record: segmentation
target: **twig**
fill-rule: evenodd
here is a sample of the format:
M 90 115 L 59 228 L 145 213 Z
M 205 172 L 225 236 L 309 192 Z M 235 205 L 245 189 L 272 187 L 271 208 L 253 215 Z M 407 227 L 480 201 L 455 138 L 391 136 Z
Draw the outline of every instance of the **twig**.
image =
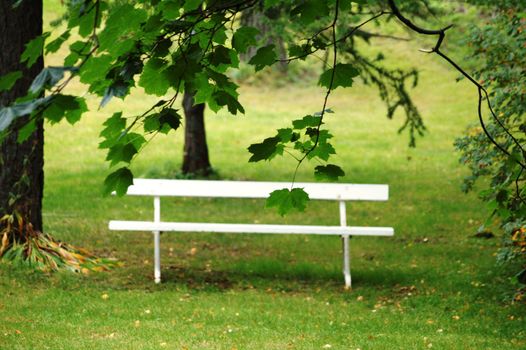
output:
M 332 29 L 333 51 L 333 68 L 328 88 L 324 99 L 319 121 L 316 131 L 316 138 L 314 144 L 300 159 L 295 169 L 291 185 L 291 189 L 294 185 L 294 184 L 298 169 L 303 162 L 308 156 L 317 146 L 319 141 L 319 137 L 320 129 L 322 124 L 326 109 L 329 96 L 333 87 L 336 68 L 337 60 L 337 50 L 336 29 L 336 25 L 338 20 L 339 10 L 339 0 L 336 0 L 334 18 L 330 27 Z M 355 27 L 355 31 L 356 29 L 359 27 Z M 366 21 L 364 24 L 368 22 Z

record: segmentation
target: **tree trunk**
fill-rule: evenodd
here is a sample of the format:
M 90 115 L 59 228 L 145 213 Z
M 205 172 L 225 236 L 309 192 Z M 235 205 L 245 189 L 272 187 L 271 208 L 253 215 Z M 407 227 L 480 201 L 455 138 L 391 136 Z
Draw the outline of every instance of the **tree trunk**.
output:
M 269 9 L 265 13 L 262 0 L 258 5 L 248 8 L 242 12 L 241 21 L 241 25 L 253 27 L 259 30 L 259 32 L 257 39 L 265 41 L 268 44 L 272 44 L 276 45 L 277 51 L 280 61 L 277 65 L 278 70 L 282 73 L 287 73 L 288 68 L 288 64 L 284 61 L 287 57 L 287 51 L 283 39 L 269 23 L 268 19 L 266 17 L 267 14 L 272 18 L 279 16 L 280 8 Z M 247 62 L 257 53 L 257 47 L 251 46 L 246 53 L 240 55 L 240 59 L 245 62 Z
M 182 170 L 184 174 L 192 174 L 206 176 L 211 173 L 211 165 L 209 160 L 204 121 L 204 114 L 205 104 L 200 104 L 194 105 L 194 95 L 185 91 L 183 99 L 183 107 L 185 115 L 185 137 L 183 163 Z
M 28 117 L 19 119 L 10 126 L 8 134 L 0 145 L 0 217 L 6 214 L 11 214 L 16 211 L 27 222 L 31 223 L 35 230 L 42 231 L 42 217 L 41 213 L 42 205 L 44 173 L 43 168 L 43 150 L 44 140 L 42 119 L 38 121 L 36 130 L 22 145 L 17 142 L 18 131 L 28 121 Z M 39 58 L 35 64 L 29 69 L 19 62 L 26 43 L 42 34 L 42 0 L 22 1 L 18 7 L 14 8 L 12 6 L 15 1 L 0 0 L 0 76 L 16 70 L 22 71 L 23 76 L 10 91 L 0 93 L 0 106 L 5 106 L 10 104 L 20 97 L 25 96 L 32 81 L 43 68 L 43 57 Z

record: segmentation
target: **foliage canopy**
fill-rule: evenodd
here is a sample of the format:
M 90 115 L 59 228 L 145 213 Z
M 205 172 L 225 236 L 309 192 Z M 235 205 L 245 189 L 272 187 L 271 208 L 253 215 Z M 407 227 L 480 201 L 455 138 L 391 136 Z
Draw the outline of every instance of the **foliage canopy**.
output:
M 329 1 L 313 0 L 299 2 L 287 0 L 182 1 L 178 0 L 136 1 L 75 0 L 67 2 L 68 10 L 57 23 L 65 30 L 60 34 L 46 33 L 28 43 L 21 59 L 30 67 L 43 52 L 55 52 L 63 46 L 70 47 L 61 67 L 46 67 L 33 82 L 26 98 L 0 109 L 0 132 L 9 132 L 9 125 L 17 118 L 31 113 L 32 120 L 43 118 L 55 123 L 64 119 L 74 125 L 88 109 L 84 97 L 68 95 L 65 90 L 70 80 L 77 76 L 90 93 L 100 96 L 100 109 L 114 98 L 126 98 L 134 88 L 142 88 L 147 94 L 159 96 L 159 101 L 139 115 L 125 117 L 120 113 L 109 116 L 100 135 L 103 139 L 99 147 L 107 150 L 107 160 L 113 170 L 106 179 L 104 192 L 123 194 L 133 178 L 129 165 L 155 135 L 177 130 L 181 124 L 179 112 L 173 106 L 178 96 L 184 91 L 195 93 L 195 103 L 206 103 L 214 112 L 226 107 L 231 114 L 245 113 L 238 99 L 238 85 L 229 77 L 228 70 L 238 67 L 241 56 L 252 46 L 258 49 L 248 62 L 257 72 L 279 61 L 276 46 L 262 41 L 256 28 L 241 25 L 238 19 L 246 9 L 257 6 L 266 14 L 279 13 L 267 18 L 284 29 L 289 55 L 284 61 L 289 62 L 325 51 L 332 55 L 332 64 L 320 75 L 319 84 L 328 91 L 320 110 L 291 122 L 293 126 L 277 130 L 276 135 L 249 147 L 251 162 L 267 160 L 286 154 L 291 156 L 300 164 L 306 159 L 315 159 L 322 164 L 315 168 L 316 178 L 336 179 L 345 173 L 338 165 L 327 163 L 336 151 L 330 141 L 332 134 L 322 126 L 325 115 L 333 112 L 327 105 L 330 92 L 339 87 L 352 87 L 354 79 L 361 75 L 364 80 L 378 85 L 382 98 L 386 101 L 390 117 L 399 106 L 405 109 L 412 142 L 415 134 L 424 131 L 420 116 L 405 90 L 403 83 L 412 73 L 397 74 L 357 60 L 360 56 L 353 43 L 355 34 L 365 25 L 388 15 L 383 2 L 338 0 Z M 0 79 L 0 88 L 9 89 L 20 76 L 20 72 L 13 72 Z M 30 122 L 18 135 L 21 141 L 31 134 L 35 124 Z M 289 208 L 303 208 L 308 197 L 303 193 Z

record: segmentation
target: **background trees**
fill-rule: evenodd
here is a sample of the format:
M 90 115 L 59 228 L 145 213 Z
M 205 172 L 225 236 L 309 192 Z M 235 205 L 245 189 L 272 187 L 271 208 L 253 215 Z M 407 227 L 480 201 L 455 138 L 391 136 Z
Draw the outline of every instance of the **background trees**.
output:
M 494 114 L 485 120 L 483 125 L 471 125 L 464 136 L 456 141 L 456 146 L 462 153 L 461 161 L 469 167 L 472 174 L 465 179 L 463 190 L 468 191 L 473 190 L 475 182 L 481 178 L 489 178 L 483 184 L 483 190 L 479 192 L 481 199 L 486 202 L 491 212 L 491 216 L 481 230 L 490 225 L 493 219 L 497 219 L 505 230 L 504 245 L 498 258 L 503 261 L 519 259 L 523 267 L 516 277 L 526 285 L 526 236 L 524 228 L 526 223 L 526 190 L 524 184 L 526 180 L 524 145 L 526 141 L 526 76 L 525 72 L 526 62 L 526 23 L 525 6 L 513 1 L 502 1 L 490 2 L 476 1 L 475 3 L 487 5 L 480 9 L 481 23 L 472 27 L 464 42 L 472 49 L 471 58 L 476 62 L 475 75 L 478 81 L 488 88 Z M 496 144 L 502 149 L 498 149 L 489 137 L 488 133 Z

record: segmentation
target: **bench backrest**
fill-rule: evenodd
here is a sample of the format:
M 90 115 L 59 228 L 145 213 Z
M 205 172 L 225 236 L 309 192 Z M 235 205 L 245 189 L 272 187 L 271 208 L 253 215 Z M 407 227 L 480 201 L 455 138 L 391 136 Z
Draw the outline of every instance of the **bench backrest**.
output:
M 243 198 L 267 198 L 272 191 L 285 188 L 290 188 L 291 182 L 220 181 L 204 180 L 173 180 L 151 179 L 134 179 L 134 184 L 128 188 L 127 195 L 153 196 L 208 197 Z M 384 201 L 388 200 L 388 185 L 335 183 L 295 183 L 293 188 L 303 188 L 309 195 L 310 199 L 325 200 L 353 200 Z

